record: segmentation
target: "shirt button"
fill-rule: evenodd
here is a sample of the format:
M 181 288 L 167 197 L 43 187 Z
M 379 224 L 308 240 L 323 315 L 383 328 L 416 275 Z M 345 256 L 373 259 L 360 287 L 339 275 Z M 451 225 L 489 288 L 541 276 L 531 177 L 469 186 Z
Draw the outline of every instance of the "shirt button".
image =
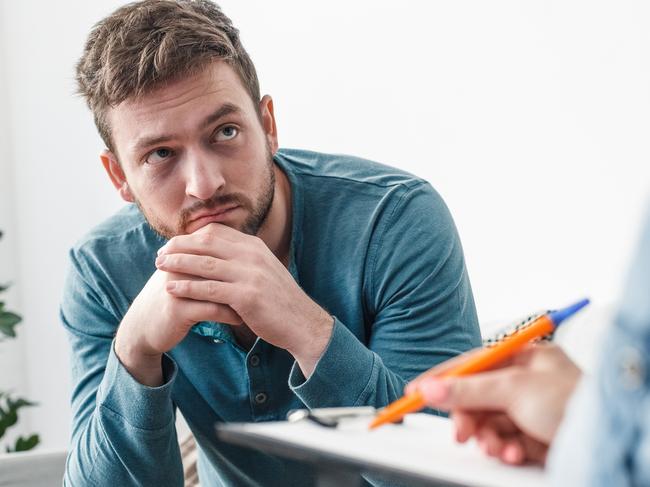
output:
M 223 342 L 223 340 L 219 339 L 215 339 L 217 338 L 213 339 L 213 342 L 216 344 L 222 344 Z
M 632 391 L 639 389 L 645 380 L 645 369 L 643 357 L 639 350 L 631 346 L 627 346 L 622 350 L 619 362 L 619 375 L 621 383 L 625 389 Z
M 264 404 L 267 400 L 268 398 L 266 393 L 262 392 L 260 392 L 255 395 L 254 399 L 257 404 Z
M 260 362 L 260 358 L 259 355 L 255 354 L 250 357 L 249 362 L 251 366 L 255 367 L 259 366 Z

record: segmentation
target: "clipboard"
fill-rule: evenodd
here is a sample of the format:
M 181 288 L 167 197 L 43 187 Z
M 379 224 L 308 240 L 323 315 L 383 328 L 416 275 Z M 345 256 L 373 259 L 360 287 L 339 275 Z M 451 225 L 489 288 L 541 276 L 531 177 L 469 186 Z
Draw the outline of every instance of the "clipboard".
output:
M 305 409 L 290 411 L 285 422 L 217 424 L 217 437 L 226 442 L 279 456 L 312 464 L 318 471 L 318 487 L 356 487 L 367 484 L 362 478 L 371 479 L 374 485 L 505 487 L 546 487 L 547 483 L 543 468 L 539 466 L 510 466 L 488 457 L 473 443 L 459 444 L 455 441 L 452 422 L 446 418 L 424 414 L 408 414 L 401 423 L 387 425 L 369 432 L 368 425 L 378 410 L 373 407 L 343 407 L 339 408 Z M 541 311 L 526 316 L 502 328 L 491 337 L 483 340 L 483 347 L 493 346 L 519 330 L 528 326 L 536 319 L 549 311 Z M 540 339 L 550 341 L 555 337 L 551 334 Z
M 217 425 L 217 435 L 222 441 L 311 464 L 318 470 L 319 485 L 334 485 L 341 487 L 362 485 L 362 477 L 379 480 L 378 485 L 436 486 L 440 485 L 486 487 L 546 487 L 547 483 L 543 468 L 539 466 L 508 466 L 485 456 L 475 443 L 459 444 L 454 440 L 452 423 L 449 419 L 425 414 L 406 415 L 403 424 L 389 425 L 370 432 L 367 427 L 369 419 L 366 413 L 356 416 L 349 414 L 351 408 L 345 408 L 347 417 L 338 419 L 336 427 L 323 426 L 305 416 L 302 420 L 259 423 L 221 424 Z

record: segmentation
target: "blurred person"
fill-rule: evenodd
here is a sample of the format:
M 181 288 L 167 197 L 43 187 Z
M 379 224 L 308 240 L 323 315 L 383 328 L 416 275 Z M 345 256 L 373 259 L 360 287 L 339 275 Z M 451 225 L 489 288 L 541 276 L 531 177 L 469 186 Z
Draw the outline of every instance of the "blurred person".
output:
M 407 386 L 406 391 L 420 390 L 429 406 L 450 412 L 455 425 L 457 440 L 461 442 L 474 438 L 485 453 L 510 464 L 531 462 L 546 463 L 553 485 L 602 486 L 650 485 L 650 379 L 648 375 L 650 355 L 650 216 L 649 212 L 636 257 L 631 267 L 619 311 L 604 343 L 599 367 L 593 377 L 582 373 L 559 346 L 546 344 L 532 345 L 498 368 L 476 375 L 441 380 L 430 376 L 417 379 Z

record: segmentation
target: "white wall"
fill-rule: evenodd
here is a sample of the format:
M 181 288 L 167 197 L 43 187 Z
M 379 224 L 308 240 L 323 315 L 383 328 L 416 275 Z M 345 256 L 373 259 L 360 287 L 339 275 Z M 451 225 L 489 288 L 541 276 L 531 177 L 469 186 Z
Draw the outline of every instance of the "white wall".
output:
M 65 447 L 68 441 L 69 421 L 68 343 L 58 320 L 58 305 L 66 266 L 67 250 L 88 228 L 121 205 L 105 181 L 97 161 L 99 142 L 83 102 L 74 96 L 73 69 L 76 58 L 80 55 L 85 35 L 94 22 L 111 11 L 114 5 L 90 5 L 80 2 L 59 5 L 43 2 L 2 2 L 3 53 L 5 60 L 2 70 L 6 77 L 8 93 L 4 110 L 11 130 L 11 166 L 13 170 L 13 206 L 15 210 L 14 249 L 12 260 L 19 270 L 16 282 L 20 289 L 20 310 L 25 319 L 20 331 L 26 340 L 26 384 L 29 397 L 39 402 L 40 406 L 30 411 L 24 429 L 40 433 L 45 448 Z
M 15 258 L 18 238 L 15 217 L 13 182 L 14 176 L 12 162 L 10 124 L 6 111 L 1 109 L 5 106 L 8 100 L 6 85 L 6 73 L 5 69 L 0 69 L 0 230 L 5 234 L 0 242 L 0 285 L 12 284 L 11 288 L 0 296 L 0 301 L 5 302 L 6 309 L 12 311 L 20 309 L 20 294 L 21 284 L 18 278 L 18 266 Z M 19 336 L 15 339 L 8 339 L 0 343 L 0 391 L 11 391 L 18 396 L 25 395 L 27 391 L 26 375 L 25 344 L 24 336 L 19 326 L 17 330 Z M 4 445 L 13 445 L 16 437 L 27 432 L 25 422 L 21 422 L 15 427 L 8 431 L 0 444 L 0 451 L 4 451 Z M 0 67 L 4 66 L 3 52 L 0 48 Z M 0 46 L 3 45 L 3 32 L 0 27 Z M 3 16 L 3 4 L 0 2 L 0 20 Z
M 480 317 L 487 326 L 540 308 L 557 307 L 586 294 L 606 309 L 615 300 L 633 247 L 650 182 L 648 135 L 650 131 L 650 6 L 641 0 L 611 2 L 567 0 L 531 2 L 508 1 L 420 2 L 369 1 L 283 2 L 226 0 L 221 5 L 240 28 L 246 46 L 257 65 L 263 91 L 274 95 L 281 145 L 356 154 L 405 168 L 430 180 L 450 204 L 463 240 Z M 45 446 L 65 446 L 68 428 L 67 342 L 56 318 L 67 248 L 88 229 L 121 205 L 102 172 L 96 155 L 102 146 L 82 101 L 74 96 L 73 67 L 90 26 L 120 3 L 115 1 L 49 3 L 32 1 L 4 2 L 3 67 L 9 95 L 0 109 L 9 122 L 13 181 L 15 259 L 26 341 L 28 393 L 43 404 L 32 414 L 30 427 L 42 433 Z

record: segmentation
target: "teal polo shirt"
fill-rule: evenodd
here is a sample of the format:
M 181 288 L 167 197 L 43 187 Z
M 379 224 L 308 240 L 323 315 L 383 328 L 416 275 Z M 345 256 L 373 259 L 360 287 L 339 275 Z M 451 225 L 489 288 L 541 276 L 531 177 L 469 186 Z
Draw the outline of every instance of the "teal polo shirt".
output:
M 183 413 L 197 441 L 202 486 L 301 486 L 313 484 L 314 472 L 304 465 L 222 443 L 215 437 L 215 424 L 223 422 L 251 422 L 283 420 L 290 409 L 342 406 L 383 406 L 401 396 L 404 385 L 422 371 L 481 343 L 478 322 L 460 241 L 447 207 L 429 183 L 404 171 L 354 157 L 284 149 L 276 153 L 273 160 L 287 176 L 291 186 L 292 220 L 289 271 L 306 293 L 332 315 L 335 321 L 332 336 L 312 375 L 305 379 L 290 353 L 257 339 L 249 351 L 238 345 L 227 325 L 209 322 L 198 323 L 189 335 L 163 358 L 164 385 L 153 388 L 138 384 L 120 363 L 113 350 L 113 338 L 124 315 L 155 269 L 156 251 L 166 242 L 151 229 L 135 205 L 129 205 L 87 234 L 70 252 L 70 264 L 60 314 L 71 344 L 73 428 L 64 484 L 68 485 L 130 485 L 181 486 L 183 473 L 175 427 L 175 411 Z

